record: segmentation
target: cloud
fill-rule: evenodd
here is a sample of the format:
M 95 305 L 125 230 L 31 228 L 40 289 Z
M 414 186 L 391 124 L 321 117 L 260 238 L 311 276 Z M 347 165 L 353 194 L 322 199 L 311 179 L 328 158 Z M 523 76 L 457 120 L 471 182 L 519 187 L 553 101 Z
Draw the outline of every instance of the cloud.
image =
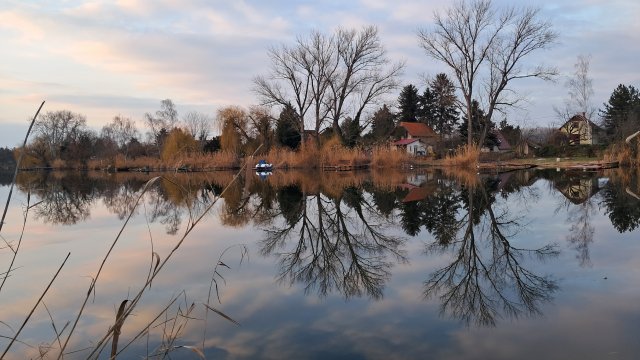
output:
M 11 30 L 9 31 L 20 35 L 16 37 L 6 37 L 13 42 L 32 42 L 42 40 L 45 36 L 45 32 L 38 24 L 19 13 L 14 11 L 2 11 L 0 14 L 0 28 L 5 28 Z

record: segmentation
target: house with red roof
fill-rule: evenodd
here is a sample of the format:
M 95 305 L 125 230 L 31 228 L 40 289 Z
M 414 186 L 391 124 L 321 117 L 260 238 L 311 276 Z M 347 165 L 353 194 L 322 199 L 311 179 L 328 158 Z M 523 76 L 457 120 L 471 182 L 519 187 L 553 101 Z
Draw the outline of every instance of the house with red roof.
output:
M 391 143 L 396 149 L 401 149 L 413 155 L 425 155 L 433 151 L 433 146 L 437 144 L 439 138 L 433 129 L 424 123 L 412 122 L 400 122 L 398 126 L 402 135 L 400 139 Z

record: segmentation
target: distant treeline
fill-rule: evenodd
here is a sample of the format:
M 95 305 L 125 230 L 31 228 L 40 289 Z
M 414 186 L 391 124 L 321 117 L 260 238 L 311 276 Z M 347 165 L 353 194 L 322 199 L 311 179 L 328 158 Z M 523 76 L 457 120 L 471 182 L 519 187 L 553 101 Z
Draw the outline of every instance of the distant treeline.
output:
M 0 169 L 11 169 L 15 168 L 16 162 L 13 150 L 8 148 L 0 148 Z

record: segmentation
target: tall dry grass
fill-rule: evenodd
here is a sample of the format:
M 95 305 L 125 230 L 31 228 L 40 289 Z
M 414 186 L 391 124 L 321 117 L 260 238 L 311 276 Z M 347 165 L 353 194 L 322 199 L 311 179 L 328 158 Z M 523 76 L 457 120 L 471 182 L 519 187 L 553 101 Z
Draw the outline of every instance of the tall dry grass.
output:
M 404 151 L 400 151 L 393 149 L 388 146 L 377 146 L 372 149 L 371 154 L 371 166 L 379 168 L 397 168 L 401 167 L 405 164 L 410 160 L 409 154 Z
M 261 156 L 261 158 L 274 165 L 274 167 L 281 169 L 312 169 L 320 167 L 320 150 L 314 145 L 310 146 L 306 146 L 296 151 L 285 148 L 273 148 L 266 154 Z
M 353 148 L 347 148 L 340 146 L 335 146 L 333 147 L 323 148 L 321 156 L 321 162 L 323 167 L 330 166 L 347 165 L 357 167 L 364 167 L 370 165 L 370 159 L 362 150 Z
M 471 145 L 465 145 L 458 148 L 453 155 L 448 155 L 442 160 L 442 164 L 448 166 L 455 166 L 471 168 L 475 169 L 478 163 L 480 153 L 480 149 L 476 146 Z
M 605 150 L 603 157 L 604 161 L 613 162 L 618 162 L 622 166 L 628 166 L 635 167 L 640 164 L 640 141 L 635 141 L 630 144 L 622 143 L 617 143 L 613 144 Z
M 320 149 L 313 144 L 308 145 L 295 151 L 282 148 L 276 148 L 272 149 L 266 154 L 259 157 L 273 164 L 275 168 L 282 169 L 317 169 L 326 166 L 349 165 L 359 167 L 363 167 L 369 165 L 371 161 L 369 156 L 363 150 L 347 148 L 341 145 L 335 140 L 330 140 L 326 141 Z M 258 159 L 251 159 L 252 162 Z
M 220 151 L 213 153 L 199 153 L 181 154 L 164 161 L 155 157 L 140 157 L 132 158 L 119 154 L 111 158 L 103 159 L 93 159 L 89 161 L 87 167 L 93 170 L 120 169 L 120 170 L 131 169 L 144 169 L 154 171 L 172 171 L 178 169 L 203 170 L 238 169 L 241 165 L 240 159 L 236 154 L 226 151 Z

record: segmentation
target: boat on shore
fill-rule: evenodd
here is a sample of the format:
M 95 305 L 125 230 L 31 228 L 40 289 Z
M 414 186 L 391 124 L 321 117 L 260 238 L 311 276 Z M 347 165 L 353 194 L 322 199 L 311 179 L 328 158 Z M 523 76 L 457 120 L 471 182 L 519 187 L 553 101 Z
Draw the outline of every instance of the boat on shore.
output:
M 261 160 L 254 166 L 254 170 L 257 172 L 271 172 L 273 169 L 273 164 L 269 163 L 268 164 L 265 160 Z

